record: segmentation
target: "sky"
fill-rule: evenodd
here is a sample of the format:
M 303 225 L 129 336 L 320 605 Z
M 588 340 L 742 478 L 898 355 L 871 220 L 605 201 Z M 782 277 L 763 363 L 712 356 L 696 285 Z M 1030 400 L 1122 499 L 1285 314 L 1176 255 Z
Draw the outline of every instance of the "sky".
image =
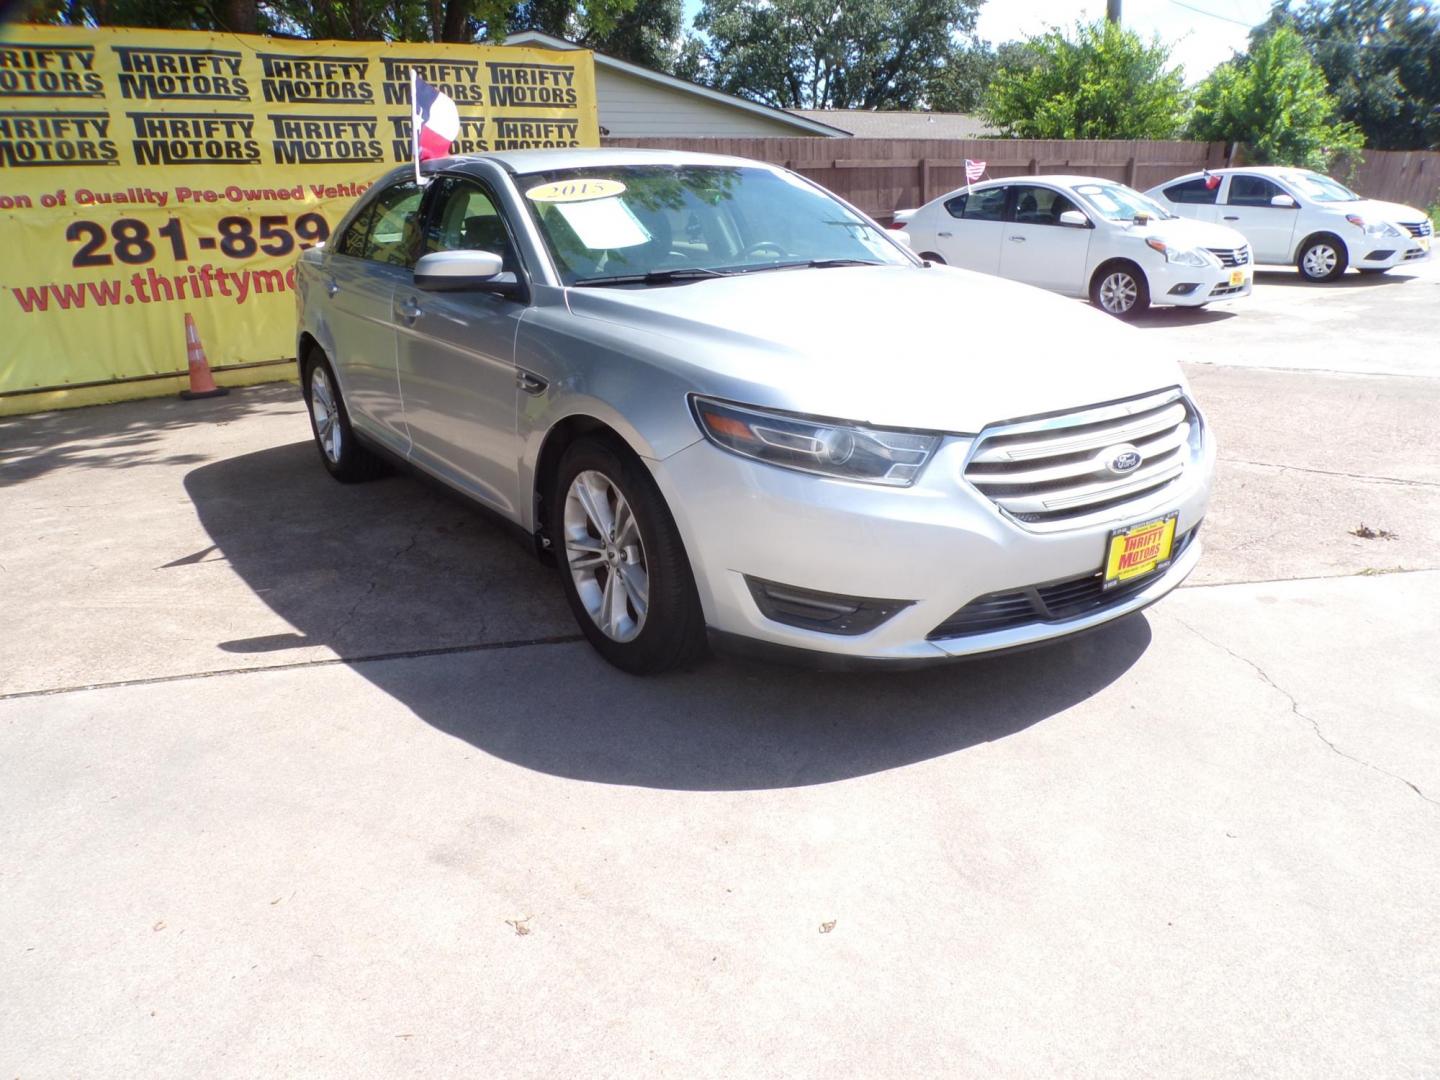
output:
M 1122 22 L 1148 39 L 1153 33 L 1172 46 L 1172 61 L 1183 65 L 1188 83 L 1198 83 L 1212 68 L 1247 46 L 1249 28 L 1267 16 L 1272 0 L 1123 0 Z M 980 11 L 977 32 L 981 38 L 997 43 L 1043 32 L 1051 26 L 1071 26 L 1078 19 L 1092 20 L 1105 17 L 1106 6 L 1104 0 L 986 0 Z M 687 23 L 698 12 L 701 0 L 683 0 Z
M 1122 0 L 1122 23 L 1147 39 L 1156 34 L 1172 48 L 1172 61 L 1183 65 L 1188 83 L 1198 82 L 1215 66 L 1247 46 L 1249 29 L 1268 15 L 1272 0 Z M 1040 33 L 1053 26 L 1071 27 L 1077 19 L 1092 20 L 1105 17 L 1106 0 L 995 0 L 988 0 L 980 10 L 976 34 L 994 43 Z

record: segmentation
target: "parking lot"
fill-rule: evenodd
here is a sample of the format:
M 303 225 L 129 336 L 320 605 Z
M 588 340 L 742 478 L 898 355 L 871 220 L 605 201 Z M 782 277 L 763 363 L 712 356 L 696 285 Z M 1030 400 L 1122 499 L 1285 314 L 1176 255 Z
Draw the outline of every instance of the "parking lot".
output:
M 717 658 L 693 672 L 639 681 L 607 667 L 580 638 L 551 571 L 459 499 L 405 474 L 343 487 L 320 468 L 296 386 L 272 384 L 197 403 L 164 399 L 0 421 L 0 756 L 6 763 L 0 872 L 0 1072 L 7 1076 L 986 1077 L 1440 1077 L 1440 261 L 1416 270 L 1305 287 L 1291 271 L 1261 272 L 1253 297 L 1199 311 L 1153 310 L 1133 330 L 1134 347 L 1181 360 L 1221 444 L 1221 471 L 1197 574 L 1157 607 L 1056 647 L 913 673 L 826 674 Z

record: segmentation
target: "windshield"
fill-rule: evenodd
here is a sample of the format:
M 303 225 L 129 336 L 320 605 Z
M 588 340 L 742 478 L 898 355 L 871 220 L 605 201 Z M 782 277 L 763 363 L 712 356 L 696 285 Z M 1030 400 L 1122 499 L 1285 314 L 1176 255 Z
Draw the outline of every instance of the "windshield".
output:
M 1340 183 L 1326 176 L 1309 172 L 1285 174 L 1280 178 L 1303 195 L 1316 202 L 1326 203 L 1359 201 L 1361 197 Z
M 1165 210 L 1160 205 L 1134 189 L 1124 185 L 1108 183 L 1102 184 L 1079 184 L 1073 189 L 1088 201 L 1102 217 L 1115 221 L 1130 221 L 1141 214 L 1158 220 L 1176 217 Z
M 906 256 L 882 231 L 804 181 L 765 168 L 650 164 L 555 170 L 516 178 L 565 285 L 649 279 L 652 283 L 699 280 L 709 276 L 811 265 L 908 264 Z

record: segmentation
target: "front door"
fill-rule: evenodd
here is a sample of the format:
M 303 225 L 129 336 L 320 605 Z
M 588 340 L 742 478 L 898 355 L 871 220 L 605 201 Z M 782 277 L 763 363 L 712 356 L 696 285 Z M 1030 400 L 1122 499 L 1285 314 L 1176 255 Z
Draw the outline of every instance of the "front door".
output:
M 1220 211 L 1220 224 L 1235 228 L 1247 238 L 1252 248 L 1255 262 L 1280 264 L 1292 262 L 1295 226 L 1299 215 L 1296 207 L 1277 207 L 1270 204 L 1273 196 L 1290 194 L 1277 184 L 1263 176 L 1242 173 L 1229 175 Z
M 516 334 L 527 307 L 516 300 L 485 292 L 425 292 L 414 287 L 413 280 L 393 293 L 393 317 L 398 336 L 398 370 L 406 420 L 412 441 L 411 457 L 418 463 L 512 518 L 518 518 L 517 370 L 514 363 Z M 437 180 L 427 214 L 423 245 L 424 253 L 465 249 L 490 251 L 502 257 L 505 274 L 521 274 L 511 235 L 491 193 L 477 180 L 445 175 Z
M 1059 219 L 1063 212 L 1080 210 L 1069 198 L 1054 189 L 1037 185 L 1015 185 L 1001 247 L 999 272 L 1003 277 L 1071 295 L 1084 295 L 1088 289 L 1087 274 L 1088 250 L 1093 232 L 1092 228 L 1062 225 Z

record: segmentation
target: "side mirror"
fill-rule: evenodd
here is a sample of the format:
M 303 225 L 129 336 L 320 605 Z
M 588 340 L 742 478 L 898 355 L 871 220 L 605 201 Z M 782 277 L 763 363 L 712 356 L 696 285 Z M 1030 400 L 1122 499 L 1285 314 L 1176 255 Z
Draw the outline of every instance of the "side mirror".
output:
M 1085 214 L 1078 210 L 1068 210 L 1061 213 L 1058 220 L 1060 225 L 1075 228 L 1089 228 L 1091 223 Z
M 1293 209 L 1297 207 L 1297 203 L 1294 198 L 1286 194 L 1276 194 L 1270 200 L 1270 206 L 1278 208 L 1286 208 Z
M 501 278 L 503 262 L 500 255 L 491 252 L 478 250 L 457 250 L 428 254 L 419 259 L 414 269 L 414 280 L 417 288 L 428 291 L 486 291 L 509 295 L 518 295 L 522 288 L 510 273 Z

